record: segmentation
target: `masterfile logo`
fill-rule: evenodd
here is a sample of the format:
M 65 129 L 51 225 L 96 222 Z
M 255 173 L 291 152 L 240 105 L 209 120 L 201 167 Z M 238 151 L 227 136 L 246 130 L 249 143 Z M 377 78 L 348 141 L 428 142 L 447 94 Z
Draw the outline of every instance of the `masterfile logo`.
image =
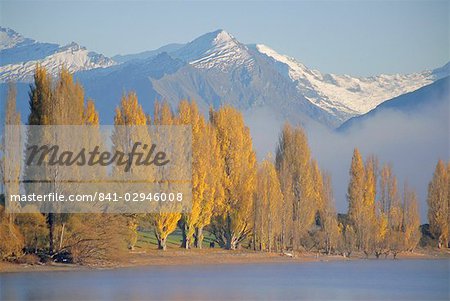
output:
M 172 212 L 189 211 L 191 206 L 192 171 L 191 167 L 192 147 L 192 133 L 191 126 L 178 125 L 174 126 L 21 126 L 6 126 L 5 137 L 8 142 L 5 152 L 5 177 L 6 207 L 8 211 L 19 212 L 30 203 L 41 212 L 69 213 L 84 212 L 137 213 L 158 212 Z M 20 174 L 16 170 L 23 170 Z

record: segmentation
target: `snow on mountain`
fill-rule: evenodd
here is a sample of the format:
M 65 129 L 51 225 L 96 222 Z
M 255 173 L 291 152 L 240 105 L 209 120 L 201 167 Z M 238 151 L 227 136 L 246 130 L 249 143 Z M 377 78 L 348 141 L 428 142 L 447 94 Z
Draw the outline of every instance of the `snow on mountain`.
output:
M 35 43 L 35 41 L 31 39 L 23 37 L 23 36 L 13 30 L 9 28 L 6 28 L 0 27 L 0 50 L 2 50 L 9 49 L 14 47 L 27 45 Z
M 298 89 L 308 100 L 327 111 L 335 113 L 340 120 L 344 121 L 350 117 L 366 113 L 384 101 L 408 92 L 414 91 L 439 79 L 450 74 L 448 64 L 438 70 L 440 72 L 430 71 L 426 71 L 404 75 L 397 74 L 393 75 L 382 75 L 371 77 L 354 77 L 347 75 L 323 74 L 319 71 L 309 69 L 304 65 L 293 58 L 279 54 L 272 49 L 264 45 L 256 45 L 255 47 L 260 53 L 264 54 L 273 59 L 275 63 L 280 64 L 279 70 L 296 83 Z
M 24 37 L 10 29 L 0 28 L 0 83 L 9 81 L 30 82 L 37 62 L 46 68 L 55 76 L 63 64 L 73 73 L 82 71 L 81 81 L 93 95 L 101 97 L 106 94 L 105 90 L 112 86 L 116 87 L 119 95 L 126 90 L 142 91 L 144 98 L 151 99 L 157 98 L 170 100 L 175 105 L 180 98 L 194 98 L 207 109 L 211 105 L 229 104 L 249 113 L 253 110 L 269 110 L 279 116 L 280 120 L 289 120 L 295 123 L 311 119 L 333 128 L 337 127 L 350 118 L 366 113 L 384 101 L 418 89 L 450 74 L 450 64 L 437 69 L 404 75 L 382 75 L 371 77 L 355 77 L 347 75 L 326 74 L 319 71 L 310 69 L 293 58 L 283 55 L 264 45 L 244 45 L 224 30 L 219 30 L 205 34 L 186 44 L 170 44 L 155 50 L 115 57 L 119 64 L 103 55 L 91 52 L 75 43 L 62 47 L 56 44 L 41 43 Z M 109 101 L 114 95 L 104 101 Z
M 0 27 L 0 66 L 17 63 L 26 62 L 28 61 L 42 59 L 58 51 L 59 45 L 48 43 L 41 43 L 29 38 L 24 38 L 23 36 L 11 29 Z
M 98 68 L 103 68 L 115 65 L 114 61 L 100 54 L 89 51 L 85 48 L 73 42 L 65 46 L 60 46 L 56 44 L 41 43 L 23 37 L 19 34 L 10 29 L 0 28 L 0 44 L 3 48 L 0 52 L 0 82 L 13 81 L 17 81 L 28 82 L 32 80 L 37 63 L 44 67 L 55 77 L 62 65 L 67 67 L 69 71 L 74 72 Z
M 407 115 L 414 115 L 419 116 L 422 118 L 428 117 L 429 121 L 428 123 L 438 121 L 437 116 L 441 116 L 440 120 L 441 124 L 448 124 L 448 112 L 450 108 L 450 100 L 449 96 L 450 88 L 450 77 L 447 76 L 421 88 L 415 91 L 403 94 L 390 100 L 385 101 L 367 113 L 353 117 L 342 124 L 338 129 L 341 132 L 343 132 L 362 128 L 366 124 L 372 121 L 375 117 L 381 119 L 380 116 L 386 115 L 391 112 L 400 113 Z
M 218 69 L 225 72 L 229 71 L 233 68 L 244 66 L 250 67 L 254 62 L 247 46 L 239 42 L 230 34 L 223 30 L 219 30 L 205 34 L 194 40 L 178 50 L 171 53 L 174 57 L 184 60 L 196 68 L 203 69 Z

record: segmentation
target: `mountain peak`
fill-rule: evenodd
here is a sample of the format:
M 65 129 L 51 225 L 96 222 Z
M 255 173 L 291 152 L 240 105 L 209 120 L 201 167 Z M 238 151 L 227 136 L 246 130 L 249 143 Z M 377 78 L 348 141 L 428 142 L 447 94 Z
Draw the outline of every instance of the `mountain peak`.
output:
M 86 48 L 82 46 L 81 46 L 77 43 L 72 41 L 72 42 L 66 45 L 61 47 L 61 51 L 67 51 L 67 50 L 71 51 L 86 50 Z
M 23 37 L 22 35 L 10 28 L 4 27 L 0 27 L 0 50 L 8 49 L 11 48 L 25 44 L 30 44 L 35 42 L 34 40 Z
M 214 41 L 219 43 L 224 42 L 232 41 L 236 41 L 234 37 L 223 29 L 219 29 L 211 33 L 215 36 L 215 37 Z
M 173 56 L 185 61 L 197 68 L 204 69 L 218 69 L 222 71 L 228 71 L 230 68 L 246 64 L 252 61 L 251 55 L 249 54 L 247 46 L 241 43 L 225 30 L 220 29 L 215 31 L 207 33 L 195 39 L 173 53 Z

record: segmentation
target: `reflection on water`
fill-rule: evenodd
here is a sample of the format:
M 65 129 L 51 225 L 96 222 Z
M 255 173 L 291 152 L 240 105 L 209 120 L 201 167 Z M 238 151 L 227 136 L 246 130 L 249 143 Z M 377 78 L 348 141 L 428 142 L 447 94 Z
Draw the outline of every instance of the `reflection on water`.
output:
M 445 260 L 357 260 L 359 261 L 280 264 L 224 265 L 210 266 L 152 267 L 97 271 L 47 272 L 33 272 L 0 274 L 0 300 L 183 300 L 187 299 L 198 300 L 209 300 L 213 299 L 230 300 L 378 300 L 449 300 L 449 261 Z

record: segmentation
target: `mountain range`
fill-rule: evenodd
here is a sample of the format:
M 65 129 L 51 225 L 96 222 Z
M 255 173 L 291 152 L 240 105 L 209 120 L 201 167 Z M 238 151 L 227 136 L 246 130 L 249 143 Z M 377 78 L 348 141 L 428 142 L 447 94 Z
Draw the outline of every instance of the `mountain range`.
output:
M 219 30 L 205 34 L 186 44 L 169 44 L 158 49 L 130 55 L 119 55 L 109 58 L 101 54 L 90 51 L 74 42 L 64 46 L 50 43 L 39 42 L 23 36 L 9 28 L 0 28 L 0 82 L 5 83 L 9 81 L 20 83 L 31 83 L 36 62 L 44 65 L 54 77 L 63 63 L 85 87 L 86 95 L 96 100 L 104 122 L 111 122 L 115 107 L 123 93 L 130 90 L 136 90 L 145 109 L 151 111 L 155 99 L 167 100 L 174 105 L 182 98 L 195 99 L 205 113 L 209 107 L 229 104 L 238 108 L 248 115 L 253 111 L 270 110 L 276 118 L 297 123 L 318 122 L 332 128 L 336 128 L 350 118 L 366 113 L 384 101 L 418 89 L 450 74 L 450 63 L 441 68 L 404 75 L 382 75 L 371 77 L 354 77 L 347 75 L 325 74 L 307 67 L 295 59 L 278 53 L 267 46 L 260 44 L 245 45 L 224 30 Z

